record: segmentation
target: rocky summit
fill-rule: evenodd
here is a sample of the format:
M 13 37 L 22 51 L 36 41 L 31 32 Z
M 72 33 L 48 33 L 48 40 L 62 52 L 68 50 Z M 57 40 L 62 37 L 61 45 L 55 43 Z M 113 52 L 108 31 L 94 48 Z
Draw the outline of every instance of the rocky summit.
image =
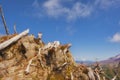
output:
M 74 60 L 69 49 L 71 45 L 72 44 L 62 44 L 58 41 L 51 42 L 47 43 L 47 44 L 42 41 L 41 37 L 35 38 L 34 35 L 25 35 L 20 38 L 4 48 L 0 50 L 0 80 L 89 80 L 87 75 L 88 71 L 86 66 L 82 65 L 77 65 Z M 0 39 L 0 43 L 2 46 L 2 42 L 3 43 L 9 40 L 20 34 L 12 34 L 14 35 L 1 36 Z

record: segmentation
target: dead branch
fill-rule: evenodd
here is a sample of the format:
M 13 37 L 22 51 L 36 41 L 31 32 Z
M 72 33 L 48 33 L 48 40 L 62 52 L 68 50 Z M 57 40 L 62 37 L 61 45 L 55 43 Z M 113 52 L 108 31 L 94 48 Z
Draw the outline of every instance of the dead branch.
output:
M 60 66 L 59 66 L 58 70 L 62 70 L 68 63 L 66 62 L 64 63 Z
M 111 80 L 116 80 L 117 76 L 116 74 Z
M 16 26 L 16 24 L 14 24 L 14 33 L 17 33 Z
M 72 72 L 70 73 L 71 77 L 71 80 L 74 80 L 74 77 Z
M 90 80 L 95 80 L 95 78 L 93 70 L 89 67 L 87 68 L 88 70 L 88 76 Z
M 0 14 L 5 28 L 6 34 L 9 35 L 9 33 L 6 23 L 4 16 L 1 5 L 0 7 Z
M 29 29 L 26 30 L 18 35 L 4 42 L 0 44 L 0 50 L 1 50 L 9 46 L 10 45 L 15 42 L 22 37 L 28 34 L 29 33 Z
M 44 65 L 42 63 L 41 56 L 40 51 L 41 53 L 41 48 L 39 48 L 39 51 L 37 56 L 39 61 L 42 68 L 43 69 L 44 69 Z
M 42 33 L 40 31 L 38 34 L 38 37 L 41 41 L 42 35 Z
M 30 66 L 33 65 L 34 66 L 32 63 L 33 60 L 38 58 L 39 56 L 40 58 L 39 59 L 41 67 L 44 69 L 44 66 L 43 66 L 40 53 L 41 52 L 41 48 L 39 48 L 39 51 L 37 55 L 31 59 L 30 59 L 28 64 L 25 70 L 25 74 L 29 74 L 30 72 Z
M 30 66 L 32 62 L 33 58 L 29 61 L 29 62 L 25 71 L 25 74 L 29 74 L 30 70 L 29 71 L 30 67 Z

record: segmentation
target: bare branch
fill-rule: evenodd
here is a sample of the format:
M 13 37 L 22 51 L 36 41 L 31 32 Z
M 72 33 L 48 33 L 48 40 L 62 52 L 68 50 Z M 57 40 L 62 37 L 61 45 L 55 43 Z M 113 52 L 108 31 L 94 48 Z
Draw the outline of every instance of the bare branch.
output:
M 10 45 L 15 42 L 22 37 L 28 34 L 29 33 L 29 29 L 26 30 L 18 35 L 4 42 L 0 44 L 0 50 L 1 50 L 9 46 Z
M 111 80 L 116 80 L 117 76 L 116 74 Z
M 1 5 L 0 6 L 0 14 L 5 28 L 6 34 L 9 35 L 9 33 L 6 23 L 4 16 Z
M 71 76 L 71 80 L 75 80 L 74 79 L 72 71 L 70 74 Z
M 44 65 L 42 63 L 41 56 L 40 51 L 41 53 L 41 48 L 39 48 L 39 51 L 37 56 L 39 61 L 42 68 L 43 69 L 44 69 Z M 39 57 L 38 58 L 38 56 L 39 56 Z
M 25 71 L 25 74 L 29 74 L 30 70 L 30 66 L 32 62 L 33 58 L 29 61 L 29 62 Z
M 14 33 L 17 33 L 16 26 L 16 24 L 14 24 Z
M 88 75 L 90 80 L 95 80 L 95 77 L 93 71 L 89 66 L 88 69 Z

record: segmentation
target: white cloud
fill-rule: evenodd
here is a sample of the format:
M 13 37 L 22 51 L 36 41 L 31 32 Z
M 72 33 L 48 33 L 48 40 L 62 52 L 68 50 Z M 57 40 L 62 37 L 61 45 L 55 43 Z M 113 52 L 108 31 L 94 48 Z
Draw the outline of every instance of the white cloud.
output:
M 113 35 L 111 39 L 110 37 L 110 41 L 113 42 L 120 42 L 120 33 L 117 33 Z
M 34 0 L 34 3 L 33 1 L 32 6 L 33 8 L 31 13 L 33 17 L 40 18 L 44 16 L 42 5 L 42 3 L 39 3 L 38 0 Z
M 37 13 L 38 16 L 38 14 L 42 15 L 40 14 L 49 15 L 47 16 L 56 18 L 60 17 L 64 17 L 68 20 L 71 20 L 76 19 L 82 17 L 86 17 L 90 15 L 92 11 L 92 7 L 87 4 L 84 4 L 80 2 L 76 2 L 74 3 L 70 6 L 69 7 L 63 4 L 64 3 L 68 4 L 68 3 L 73 1 L 69 0 L 71 1 L 67 0 L 68 1 L 57 0 L 48 0 L 44 2 L 40 5 L 41 4 L 37 1 L 39 0 L 35 0 L 32 5 L 32 6 L 38 10 L 35 14 Z
M 71 10 L 70 8 L 69 10 L 67 19 L 68 17 L 69 20 L 78 18 L 79 17 L 85 17 L 89 16 L 92 12 L 92 8 L 93 10 L 92 6 L 83 4 L 79 2 L 78 2 L 74 4 Z
M 43 6 L 48 15 L 53 16 L 51 17 L 56 17 L 66 14 L 68 12 L 68 8 L 63 7 L 60 3 L 60 0 L 50 0 L 46 1 L 43 5 Z
M 34 13 L 34 14 L 39 17 L 40 16 L 46 16 L 46 15 L 50 17 L 57 18 L 63 17 L 64 18 L 71 21 L 72 20 L 74 20 L 82 17 L 83 18 L 87 17 L 97 10 L 99 8 L 104 9 L 108 8 L 107 9 L 111 7 L 119 6 L 120 4 L 120 0 L 93 0 L 92 2 L 88 1 L 88 3 L 85 3 L 81 2 L 81 0 L 76 1 L 72 0 L 64 0 L 66 1 L 62 0 L 45 0 L 45 1 L 40 3 L 40 2 L 37 1 L 39 0 L 35 0 L 32 5 L 36 10 L 39 10 Z M 67 6 L 68 5 L 70 6 Z
M 98 4 L 100 8 L 105 9 L 112 7 L 118 7 L 120 4 L 120 0 L 96 0 L 95 3 L 97 6 Z

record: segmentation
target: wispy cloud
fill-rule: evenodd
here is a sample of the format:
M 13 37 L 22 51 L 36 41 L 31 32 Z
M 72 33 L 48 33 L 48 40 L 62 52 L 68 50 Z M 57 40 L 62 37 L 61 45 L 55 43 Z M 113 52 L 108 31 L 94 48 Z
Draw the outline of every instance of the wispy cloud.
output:
M 44 1 L 43 7 L 48 15 L 53 16 L 51 17 L 56 17 L 66 14 L 68 11 L 68 9 L 64 7 L 60 4 L 60 0 L 49 0 L 45 2 Z
M 118 32 L 114 34 L 110 39 L 111 42 L 120 42 L 120 32 L 119 34 Z
M 43 12 L 42 3 L 39 3 L 38 0 L 34 0 L 33 4 L 32 2 L 33 11 L 32 9 L 33 13 L 32 11 L 32 16 L 39 18 L 43 17 L 44 13 Z
M 92 12 L 93 8 L 92 6 L 83 4 L 79 2 L 77 2 L 77 4 L 76 2 L 70 10 L 69 8 L 68 17 L 67 15 L 68 20 L 76 19 L 81 17 L 85 17 L 89 16 Z
M 62 28 L 60 27 L 62 26 L 56 26 L 55 29 L 56 32 L 60 32 L 61 30 L 65 30 L 64 31 L 67 35 L 72 36 L 77 32 L 76 27 L 74 27 L 70 25 L 66 26 L 65 25 L 64 29 Z
M 36 8 L 40 7 L 38 0 L 35 0 L 32 5 L 32 6 Z
M 78 56 L 76 56 L 74 57 L 75 61 L 86 61 L 88 60 L 84 57 Z
M 85 17 L 89 16 L 92 12 L 92 6 L 87 5 L 89 4 L 84 4 L 80 2 L 75 2 L 75 3 L 70 6 L 72 7 L 69 7 L 63 4 L 64 3 L 68 4 L 69 0 L 68 1 L 56 0 L 48 0 L 44 2 L 43 3 L 41 7 L 40 4 L 37 0 L 35 0 L 32 5 L 33 5 L 33 7 L 39 10 L 39 14 L 41 14 L 43 11 L 44 13 L 42 14 L 46 15 L 50 16 L 48 17 L 52 17 L 56 18 L 61 17 L 61 16 L 66 18 L 67 20 L 71 20 L 76 19 L 81 17 Z M 40 11 L 39 8 L 42 8 Z
M 95 3 L 96 5 L 100 5 L 98 6 L 103 9 L 107 9 L 111 7 L 119 7 L 120 3 L 120 0 L 96 0 Z
M 88 1 L 88 3 L 84 3 L 79 0 L 80 1 L 66 0 L 67 1 L 61 0 L 46 0 L 40 3 L 40 2 L 37 1 L 39 0 L 35 0 L 32 5 L 36 10 L 39 10 L 37 11 L 36 11 L 35 15 L 40 16 L 46 16 L 46 15 L 53 18 L 58 18 L 63 17 L 68 20 L 75 20 L 79 18 L 84 18 L 90 16 L 95 11 L 99 8 L 103 9 L 107 9 L 111 7 L 117 7 L 118 5 L 118 8 L 120 4 L 120 0 L 94 0 L 91 2 Z M 71 4 L 69 5 L 69 3 L 73 3 Z M 69 6 L 67 6 L 68 4 Z
M 75 27 L 71 26 L 67 26 L 66 28 L 66 32 L 70 35 L 72 35 L 76 32 Z
M 62 5 L 62 1 L 58 0 L 48 0 L 48 1 L 44 3 L 43 7 L 44 7 L 48 15 L 55 17 L 63 16 L 67 18 L 69 20 L 75 19 L 81 17 L 85 17 L 90 15 L 92 11 L 92 7 L 91 7 L 80 2 L 77 2 L 72 5 L 72 7 L 67 7 L 64 5 Z

